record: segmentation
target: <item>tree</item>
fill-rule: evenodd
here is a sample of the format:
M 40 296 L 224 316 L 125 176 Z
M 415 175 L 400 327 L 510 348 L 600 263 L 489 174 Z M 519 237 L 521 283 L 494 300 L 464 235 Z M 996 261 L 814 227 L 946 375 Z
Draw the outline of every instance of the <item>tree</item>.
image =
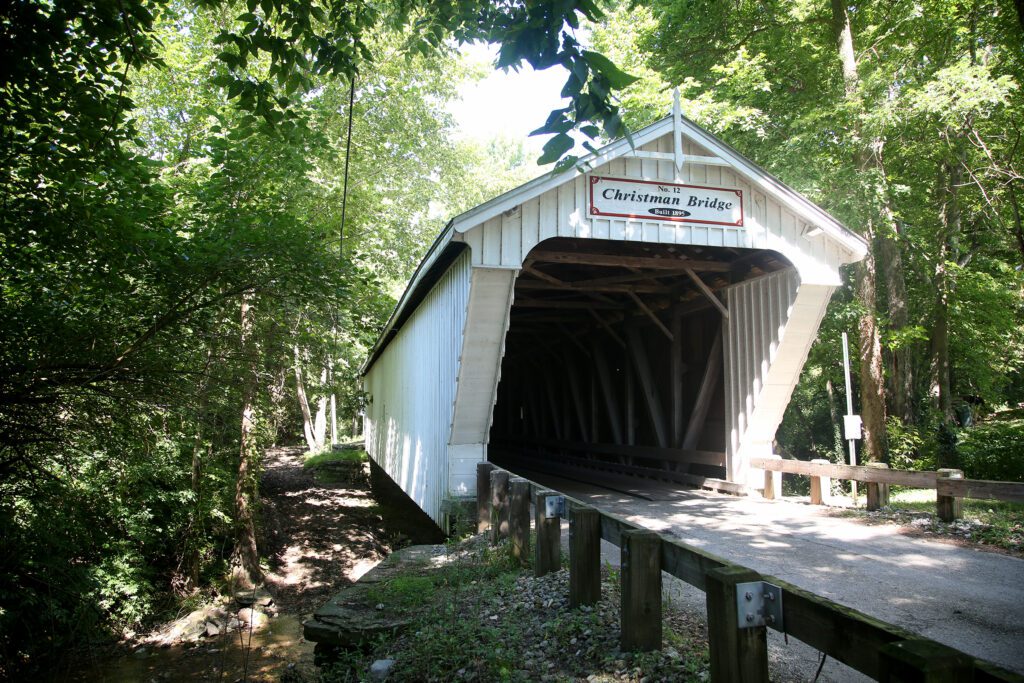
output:
M 637 112 L 666 111 L 668 84 L 680 84 L 686 92 L 685 113 L 717 132 L 866 236 L 873 246 L 868 260 L 857 268 L 861 370 L 858 381 L 871 457 L 885 457 L 886 410 L 905 424 L 932 424 L 929 378 L 936 377 L 935 404 L 946 421 L 959 396 L 976 396 L 977 377 L 994 390 L 979 351 L 1001 345 L 1016 359 L 1020 341 L 1020 305 L 1005 306 L 999 324 L 984 322 L 989 312 L 956 303 L 958 278 L 980 276 L 989 284 L 985 296 L 999 302 L 1019 291 L 1019 277 L 1007 275 L 1007 246 L 1016 249 L 1016 213 L 1011 190 L 1020 153 L 1015 134 L 1020 110 L 1020 24 L 1004 2 L 869 3 L 853 6 L 837 0 L 807 2 L 660 2 L 650 8 L 623 4 L 611 15 L 621 28 L 617 39 L 597 29 L 594 45 L 633 72 L 657 76 L 659 86 L 636 84 L 623 93 L 625 118 L 633 124 Z M 955 341 L 959 334 L 978 342 L 982 327 L 993 341 L 969 348 Z M 997 388 L 984 399 L 995 404 L 1014 398 Z M 962 250 L 962 234 L 971 233 L 971 253 Z
M 360 406 L 356 370 L 393 304 L 392 291 L 415 264 L 446 210 L 467 200 L 438 181 L 462 172 L 440 111 L 453 90 L 451 41 L 507 37 L 502 62 L 574 65 L 575 105 L 552 119 L 558 141 L 571 125 L 591 120 L 613 131 L 619 126 L 607 86 L 624 75 L 578 45 L 571 31 L 580 16 L 598 16 L 592 4 L 464 5 L 351 3 L 282 1 L 251 3 L 127 0 L 117 3 L 18 3 L 0 8 L 0 27 L 7 58 L 0 106 L 3 212 L 0 218 L 0 527 L 1 662 L 24 662 L 45 649 L 110 628 L 135 628 L 150 615 L 162 590 L 192 591 L 234 557 L 247 579 L 258 580 L 258 452 L 298 424 L 295 403 L 283 399 L 299 345 L 303 376 L 319 377 L 328 366 L 332 384 L 350 415 Z M 344 247 L 339 239 L 344 132 L 354 78 L 356 133 Z

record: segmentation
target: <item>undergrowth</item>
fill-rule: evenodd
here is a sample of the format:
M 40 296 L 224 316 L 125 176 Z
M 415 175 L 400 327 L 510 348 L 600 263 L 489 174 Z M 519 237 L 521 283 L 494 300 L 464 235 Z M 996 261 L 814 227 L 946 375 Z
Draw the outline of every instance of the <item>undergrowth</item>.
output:
M 962 499 L 962 519 L 981 524 L 971 529 L 971 540 L 983 545 L 989 545 L 1009 551 L 1024 552 L 1024 505 L 1010 502 Z M 891 494 L 890 507 L 916 512 L 935 513 L 934 491 L 903 491 Z
M 335 450 L 318 453 L 307 452 L 304 457 L 303 466 L 308 469 L 315 468 L 337 462 L 366 462 L 368 457 L 365 451 L 361 449 L 345 449 L 343 450 Z
M 413 623 L 396 638 L 366 643 L 362 650 L 341 652 L 334 663 L 321 670 L 320 683 L 337 683 L 367 680 L 369 667 L 374 660 L 388 658 L 396 660 L 389 679 L 407 681 L 570 681 L 594 675 L 605 681 L 703 680 L 707 664 L 706 646 L 701 638 L 675 628 L 670 618 L 665 619 L 663 651 L 648 653 L 625 653 L 618 651 L 618 573 L 605 566 L 601 603 L 595 606 L 573 609 L 567 607 L 567 571 L 536 579 L 513 558 L 508 543 L 493 547 L 485 546 L 480 536 L 449 547 L 449 563 L 427 575 L 417 574 L 397 577 L 374 587 L 373 599 L 386 606 L 400 606 L 415 613 Z

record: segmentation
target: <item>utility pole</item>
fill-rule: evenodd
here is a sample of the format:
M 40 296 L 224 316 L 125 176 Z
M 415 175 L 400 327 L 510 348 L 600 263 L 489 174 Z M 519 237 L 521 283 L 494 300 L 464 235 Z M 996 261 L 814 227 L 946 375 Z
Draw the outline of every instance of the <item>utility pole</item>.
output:
M 857 466 L 855 441 L 861 438 L 862 421 L 860 416 L 853 413 L 850 367 L 847 332 L 842 332 L 842 339 L 844 370 L 847 408 L 847 413 L 844 417 L 844 432 L 849 445 L 850 466 Z M 856 480 L 851 480 L 853 503 L 857 504 L 858 493 Z

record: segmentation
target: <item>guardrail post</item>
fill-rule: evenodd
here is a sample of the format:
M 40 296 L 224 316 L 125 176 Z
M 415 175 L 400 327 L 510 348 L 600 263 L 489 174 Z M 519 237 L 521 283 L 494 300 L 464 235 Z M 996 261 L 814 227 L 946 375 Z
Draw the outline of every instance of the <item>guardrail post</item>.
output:
M 659 650 L 662 646 L 661 567 L 660 556 L 661 537 L 656 533 L 648 530 L 634 529 L 621 533 L 621 589 L 620 646 L 623 651 L 644 651 Z
M 550 572 L 557 571 L 561 568 L 561 540 L 561 520 L 559 516 L 546 517 L 545 502 L 546 498 L 559 495 L 550 491 L 541 491 L 536 493 L 534 501 L 535 511 L 536 544 L 535 549 L 534 572 L 536 577 L 541 577 Z
M 924 640 L 909 640 L 890 643 L 879 648 L 880 662 L 880 682 L 888 683 L 968 683 L 974 680 L 972 660 L 963 653 L 936 642 Z
M 810 478 L 810 503 L 816 505 L 822 505 L 831 498 L 831 477 L 812 475 Z M 819 459 L 809 461 L 814 464 L 827 465 L 832 464 L 827 460 Z
M 509 503 L 508 499 L 510 474 L 506 471 L 496 469 L 490 473 L 491 503 L 490 525 L 491 531 L 490 541 L 493 546 L 503 538 L 509 537 Z
M 944 522 L 951 522 L 962 517 L 962 499 L 951 496 L 937 495 L 936 504 L 937 517 Z M 937 478 L 963 479 L 964 475 L 962 470 L 945 468 L 937 470 Z
M 530 528 L 530 482 L 526 479 L 519 477 L 510 479 L 510 495 L 509 524 L 513 556 L 524 566 L 528 563 Z
M 889 485 L 884 483 L 866 482 L 866 509 L 869 511 L 875 511 L 889 504 Z M 872 462 L 864 464 L 868 467 L 879 469 L 889 469 L 888 465 L 884 463 Z
M 762 493 L 763 498 L 767 500 L 772 500 L 782 495 L 782 472 L 764 469 L 764 487 Z M 777 460 L 782 460 L 781 455 L 773 454 L 764 459 Z
M 706 575 L 706 596 L 710 661 L 710 680 L 714 683 L 728 683 L 739 681 L 746 683 L 768 683 L 766 626 L 740 628 L 736 584 L 758 581 L 762 578 L 757 572 L 737 566 L 727 566 L 708 571 Z
M 484 533 L 490 526 L 490 504 L 491 498 L 490 477 L 490 473 L 495 469 L 495 465 L 489 462 L 482 462 L 477 464 L 476 498 L 477 506 L 477 533 Z
M 569 512 L 570 579 L 569 584 L 569 606 L 573 608 L 583 605 L 592 605 L 600 600 L 601 585 L 600 568 L 600 513 L 594 508 L 573 506 Z

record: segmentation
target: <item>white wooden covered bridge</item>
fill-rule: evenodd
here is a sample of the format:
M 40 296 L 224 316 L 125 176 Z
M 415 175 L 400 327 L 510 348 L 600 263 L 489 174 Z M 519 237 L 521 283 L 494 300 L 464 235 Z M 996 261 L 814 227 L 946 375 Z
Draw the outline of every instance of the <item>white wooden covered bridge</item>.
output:
M 679 114 L 675 113 L 584 159 L 573 172 L 540 177 L 452 219 L 424 258 L 365 364 L 365 435 L 369 456 L 437 523 L 445 528 L 449 501 L 473 497 L 477 463 L 490 458 L 509 468 L 608 479 L 643 476 L 737 491 L 756 484 L 747 467 L 750 457 L 770 457 L 773 439 L 833 290 L 841 284 L 839 267 L 865 257 L 866 243 L 812 203 Z

